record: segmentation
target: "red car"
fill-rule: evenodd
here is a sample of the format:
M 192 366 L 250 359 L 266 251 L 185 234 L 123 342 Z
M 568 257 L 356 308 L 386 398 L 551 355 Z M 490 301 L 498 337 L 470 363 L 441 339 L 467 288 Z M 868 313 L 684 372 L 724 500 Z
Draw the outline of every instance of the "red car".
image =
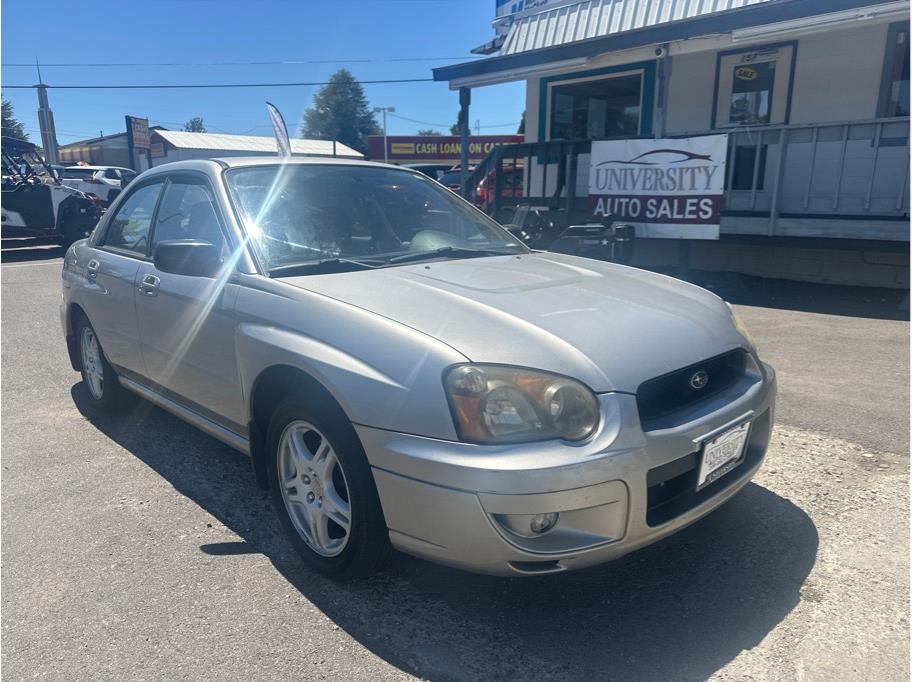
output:
M 502 170 L 501 187 L 501 198 L 523 197 L 523 184 L 524 174 L 522 166 L 504 166 Z M 493 169 L 477 184 L 473 201 L 476 206 L 489 214 L 493 209 L 494 197 L 495 171 Z M 443 174 L 438 180 L 450 190 L 459 193 L 460 189 L 461 171 L 459 167 L 455 167 Z M 475 167 L 469 167 L 469 173 L 473 172 Z

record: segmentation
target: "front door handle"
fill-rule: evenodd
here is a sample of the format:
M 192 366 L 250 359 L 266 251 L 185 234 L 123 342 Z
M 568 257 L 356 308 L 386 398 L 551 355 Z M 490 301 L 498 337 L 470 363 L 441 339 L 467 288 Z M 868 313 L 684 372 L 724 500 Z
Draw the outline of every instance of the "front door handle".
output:
M 160 280 L 156 275 L 148 274 L 143 276 L 138 288 L 142 294 L 149 296 L 157 296 L 159 289 Z
M 100 267 L 100 262 L 95 259 L 91 259 L 86 266 L 86 278 L 93 281 L 97 278 L 98 271 Z

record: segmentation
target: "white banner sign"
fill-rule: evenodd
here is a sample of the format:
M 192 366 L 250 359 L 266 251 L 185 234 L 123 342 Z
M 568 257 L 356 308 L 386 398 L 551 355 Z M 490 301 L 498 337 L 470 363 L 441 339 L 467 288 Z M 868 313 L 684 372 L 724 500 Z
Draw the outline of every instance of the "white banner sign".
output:
M 592 143 L 589 182 L 589 200 L 593 218 L 599 222 L 609 219 L 635 224 L 637 237 L 705 239 L 718 239 L 721 206 L 723 202 L 728 136 L 723 134 L 688 138 L 596 141 Z

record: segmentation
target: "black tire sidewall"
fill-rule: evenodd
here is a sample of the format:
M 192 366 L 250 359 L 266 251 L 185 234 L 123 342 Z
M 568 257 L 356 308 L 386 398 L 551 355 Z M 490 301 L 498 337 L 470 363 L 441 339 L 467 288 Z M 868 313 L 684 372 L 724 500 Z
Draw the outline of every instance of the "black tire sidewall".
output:
M 287 535 L 297 551 L 311 567 L 327 577 L 341 579 L 364 576 L 376 571 L 383 563 L 388 553 L 389 545 L 388 533 L 371 471 L 362 446 L 350 422 L 337 405 L 294 394 L 282 401 L 272 415 L 267 434 L 266 460 L 273 504 Z M 348 485 L 352 518 L 348 543 L 340 554 L 330 557 L 321 556 L 312 550 L 298 533 L 288 513 L 280 488 L 278 464 L 278 448 L 282 433 L 291 422 L 300 420 L 309 422 L 325 435 L 331 444 Z

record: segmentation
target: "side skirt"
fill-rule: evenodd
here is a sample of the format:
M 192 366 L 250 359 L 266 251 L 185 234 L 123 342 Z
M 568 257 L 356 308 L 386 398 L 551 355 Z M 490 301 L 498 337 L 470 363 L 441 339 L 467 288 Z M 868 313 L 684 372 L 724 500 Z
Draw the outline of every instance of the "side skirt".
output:
M 215 423 L 209 419 L 140 384 L 121 375 L 118 380 L 126 388 L 204 432 L 250 457 L 250 449 L 248 439 Z

